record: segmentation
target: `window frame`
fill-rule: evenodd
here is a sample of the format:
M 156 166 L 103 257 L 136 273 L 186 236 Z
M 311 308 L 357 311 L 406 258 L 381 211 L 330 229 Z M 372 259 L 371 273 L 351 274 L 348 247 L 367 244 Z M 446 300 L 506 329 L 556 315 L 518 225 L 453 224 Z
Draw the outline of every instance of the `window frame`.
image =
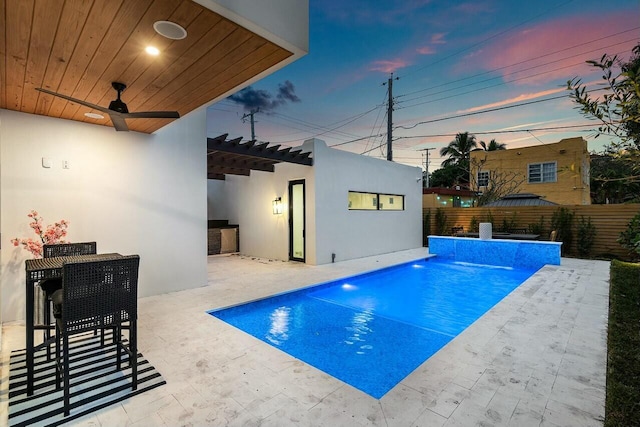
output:
M 528 163 L 527 168 L 527 184 L 541 184 L 556 183 L 558 182 L 557 173 L 557 161 L 550 161 L 548 162 L 544 162 Z M 553 180 L 545 180 L 545 165 L 553 165 Z M 532 181 L 531 167 L 537 167 L 540 169 L 537 173 L 539 180 Z
M 390 193 L 369 192 L 363 191 L 348 190 L 348 203 L 349 201 L 349 196 L 351 193 L 371 195 L 374 199 L 376 204 L 375 207 L 367 208 L 353 208 L 348 204 L 348 211 L 387 211 L 394 212 L 405 211 L 405 195 Z M 395 198 L 399 198 L 400 203 L 396 204 L 394 199 L 393 205 L 400 206 L 401 204 L 401 209 L 390 209 L 383 206 L 381 209 L 381 196 L 391 197 Z
M 478 169 L 476 179 L 477 177 L 477 183 L 478 187 L 487 187 L 489 183 L 490 179 L 490 171 L 485 171 L 479 170 Z M 486 179 L 486 183 L 483 185 L 481 182 L 480 174 L 486 174 L 486 178 L 487 179 L 483 178 L 482 179 L 484 183 Z

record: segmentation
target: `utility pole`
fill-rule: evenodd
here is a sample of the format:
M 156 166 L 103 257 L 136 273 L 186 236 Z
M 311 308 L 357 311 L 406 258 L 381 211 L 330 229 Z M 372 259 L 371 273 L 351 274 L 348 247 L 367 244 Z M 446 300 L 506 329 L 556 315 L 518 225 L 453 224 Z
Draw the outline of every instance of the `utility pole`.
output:
M 254 115 L 259 112 L 259 107 L 258 109 L 250 111 L 250 113 L 245 113 L 242 117 L 241 119 L 243 123 L 245 123 L 247 118 L 250 118 L 251 132 L 251 140 L 254 141 L 256 140 L 255 136 L 254 119 Z
M 429 188 L 430 187 L 429 180 L 430 179 L 429 174 L 429 151 L 436 149 L 434 148 L 427 148 L 420 151 L 426 151 L 425 168 L 425 178 L 426 176 L 425 183 L 425 188 Z
M 388 120 L 387 127 L 387 161 L 393 161 L 392 144 L 392 127 L 393 97 L 392 90 L 393 74 L 392 72 L 386 84 L 388 84 L 388 105 L 387 116 Z M 397 76 L 394 80 L 398 80 Z

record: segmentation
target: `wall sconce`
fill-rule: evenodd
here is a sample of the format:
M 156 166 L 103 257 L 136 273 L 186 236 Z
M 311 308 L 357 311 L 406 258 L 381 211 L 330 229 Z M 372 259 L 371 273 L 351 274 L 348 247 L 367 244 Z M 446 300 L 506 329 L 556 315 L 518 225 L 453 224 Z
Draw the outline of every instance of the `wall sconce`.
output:
M 275 215 L 282 214 L 283 212 L 283 204 L 281 198 L 282 197 L 277 197 L 277 198 L 273 200 L 272 204 L 273 210 L 273 214 Z

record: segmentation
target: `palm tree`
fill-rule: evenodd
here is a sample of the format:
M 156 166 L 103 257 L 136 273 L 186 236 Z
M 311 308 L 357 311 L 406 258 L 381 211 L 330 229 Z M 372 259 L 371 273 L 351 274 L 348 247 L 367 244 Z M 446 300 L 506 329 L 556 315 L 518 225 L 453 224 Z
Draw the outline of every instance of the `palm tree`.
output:
M 463 132 L 456 135 L 455 139 L 448 144 L 448 146 L 442 148 L 440 151 L 440 156 L 448 156 L 448 158 L 442 162 L 442 166 L 455 165 L 464 168 L 468 171 L 470 152 L 478 146 L 474 135 L 470 135 L 469 132 Z
M 484 151 L 489 151 L 506 150 L 506 144 L 504 143 L 499 143 L 494 139 L 492 139 L 488 145 L 483 141 L 480 141 L 480 145 L 481 145 Z

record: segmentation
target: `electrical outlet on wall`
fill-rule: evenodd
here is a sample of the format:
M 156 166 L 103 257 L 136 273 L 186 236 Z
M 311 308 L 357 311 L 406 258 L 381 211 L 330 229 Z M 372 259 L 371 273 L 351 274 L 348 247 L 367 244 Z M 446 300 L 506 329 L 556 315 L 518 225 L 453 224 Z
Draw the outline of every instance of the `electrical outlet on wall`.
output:
M 62 168 L 65 169 L 70 169 L 70 164 L 68 160 L 63 160 L 62 163 Z

